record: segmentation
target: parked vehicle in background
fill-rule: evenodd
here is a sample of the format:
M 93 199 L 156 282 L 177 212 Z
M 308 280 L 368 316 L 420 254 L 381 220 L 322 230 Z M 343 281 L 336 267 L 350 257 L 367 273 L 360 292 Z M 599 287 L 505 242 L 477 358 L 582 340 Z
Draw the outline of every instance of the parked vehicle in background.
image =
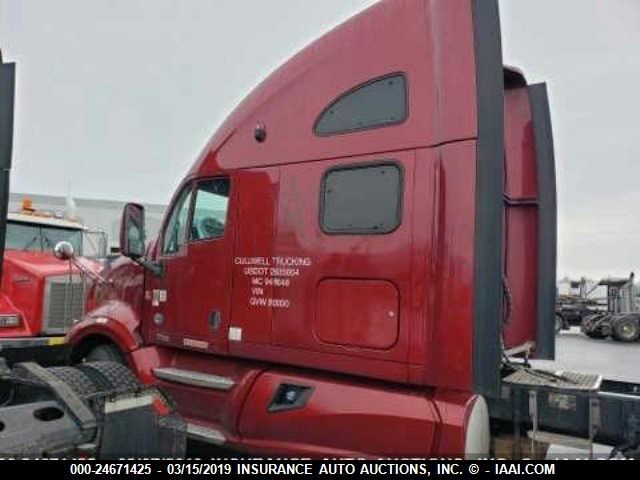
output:
M 634 342 L 640 339 L 640 310 L 636 301 L 634 283 L 634 272 L 627 278 L 605 278 L 597 284 L 606 288 L 607 292 L 607 307 L 605 312 L 594 313 L 584 317 L 581 326 L 582 330 L 588 337 L 602 339 L 609 337 L 621 342 Z
M 5 235 L 5 252 L 2 267 L 3 274 L 0 290 L 0 355 L 16 359 L 36 357 L 46 364 L 56 358 L 61 351 L 55 347 L 63 343 L 65 334 L 73 322 L 84 315 L 86 295 L 92 280 L 80 269 L 58 259 L 52 254 L 53 247 L 60 241 L 69 242 L 74 248 L 80 261 L 88 270 L 97 271 L 101 266 L 102 260 L 106 255 L 106 235 L 101 232 L 90 231 L 82 223 L 53 213 L 35 209 L 29 200 L 24 199 L 22 211 L 8 213 Z
M 581 326 L 584 318 L 593 314 L 605 311 L 607 307 L 598 299 L 589 297 L 600 285 L 592 282 L 591 286 L 586 278 L 582 277 L 579 281 L 569 281 L 570 291 L 566 294 L 561 294 L 557 295 L 556 302 L 555 318 L 556 324 L 556 333 L 568 329 L 572 326 Z
M 5 248 L 15 250 L 50 253 L 59 241 L 67 241 L 72 244 L 77 256 L 93 259 L 103 259 L 107 253 L 107 236 L 105 232 L 89 229 L 78 219 L 68 217 L 62 212 L 41 211 L 34 208 L 32 203 L 28 198 L 23 200 L 22 210 L 15 212 L 9 212 L 7 216 L 7 227 L 5 243 Z

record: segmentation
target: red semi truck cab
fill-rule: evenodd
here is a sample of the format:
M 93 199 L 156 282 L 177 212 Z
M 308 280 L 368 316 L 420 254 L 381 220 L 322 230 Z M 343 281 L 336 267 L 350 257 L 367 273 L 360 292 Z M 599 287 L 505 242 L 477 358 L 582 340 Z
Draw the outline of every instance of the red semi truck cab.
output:
M 78 320 L 84 315 L 86 294 L 90 286 L 88 279 L 76 268 L 53 256 L 53 248 L 60 241 L 70 242 L 78 256 L 82 257 L 86 249 L 99 254 L 100 246 L 95 242 L 87 244 L 88 229 L 79 222 L 33 209 L 28 200 L 20 212 L 8 213 L 5 235 L 5 250 L 2 268 L 3 273 L 0 291 L 0 351 L 11 358 L 15 357 L 16 350 L 25 352 L 19 358 L 25 358 L 35 352 L 50 352 L 56 350 L 40 347 L 54 347 L 64 343 L 64 336 L 74 320 Z M 100 264 L 95 260 L 81 258 L 87 269 L 98 270 Z
M 145 382 L 161 384 L 176 401 L 193 437 L 260 454 L 331 456 L 417 456 L 487 454 L 489 447 L 489 419 L 485 398 L 500 396 L 502 356 L 553 357 L 555 278 L 555 182 L 549 113 L 545 85 L 529 85 L 517 69 L 503 67 L 497 2 L 486 0 L 388 0 L 379 2 L 311 44 L 268 77 L 236 109 L 212 137 L 174 195 L 158 237 L 144 251 L 144 209 L 135 203 L 125 207 L 121 233 L 122 256 L 104 271 L 111 284 L 95 288 L 90 299 L 95 306 L 68 334 L 74 359 L 123 358 Z

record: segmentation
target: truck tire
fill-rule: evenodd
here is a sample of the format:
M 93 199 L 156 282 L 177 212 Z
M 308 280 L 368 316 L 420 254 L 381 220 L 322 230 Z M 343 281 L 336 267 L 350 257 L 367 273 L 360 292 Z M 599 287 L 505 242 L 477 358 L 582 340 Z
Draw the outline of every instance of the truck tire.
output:
M 125 363 L 124 359 L 118 348 L 113 345 L 107 344 L 100 344 L 90 349 L 84 358 L 84 362 L 116 362 L 124 365 Z
M 597 339 L 603 339 L 607 337 L 607 336 L 602 330 L 599 325 L 600 321 L 606 314 L 594 314 L 583 318 L 581 328 L 584 333 L 590 338 Z
M 628 343 L 637 341 L 640 336 L 640 322 L 637 315 L 626 315 L 612 320 L 612 336 L 615 340 Z
M 606 335 L 599 330 L 598 328 L 590 331 L 585 331 L 585 333 L 589 338 L 598 339 L 603 339 L 607 337 L 607 335 Z

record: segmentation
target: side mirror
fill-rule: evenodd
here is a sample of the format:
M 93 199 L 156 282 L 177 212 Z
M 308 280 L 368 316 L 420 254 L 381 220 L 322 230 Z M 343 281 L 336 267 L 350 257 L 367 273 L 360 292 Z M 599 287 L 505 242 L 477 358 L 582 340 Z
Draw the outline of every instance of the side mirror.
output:
M 98 283 L 109 285 L 111 283 L 98 273 L 96 273 L 81 262 L 75 257 L 74 247 L 70 242 L 64 241 L 60 241 L 54 246 L 53 253 L 57 259 L 70 262 L 70 265 L 74 266 L 82 272 Z
M 74 250 L 73 246 L 70 242 L 64 241 L 59 241 L 55 246 L 53 251 L 54 255 L 57 259 L 66 261 L 71 260 L 74 256 Z
M 122 254 L 133 259 L 137 259 L 143 257 L 145 252 L 145 247 L 144 208 L 141 204 L 127 203 L 124 208 L 121 222 L 120 235 L 120 250 Z

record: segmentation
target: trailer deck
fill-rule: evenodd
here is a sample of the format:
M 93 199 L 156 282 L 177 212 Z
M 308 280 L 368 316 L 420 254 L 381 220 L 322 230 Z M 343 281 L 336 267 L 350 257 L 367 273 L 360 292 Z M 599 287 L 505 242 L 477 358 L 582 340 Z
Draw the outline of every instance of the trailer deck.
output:
M 519 438 L 525 433 L 531 440 L 532 452 L 536 442 L 589 450 L 593 454 L 594 443 L 599 443 L 615 447 L 612 455 L 619 452 L 629 457 L 640 457 L 640 384 L 604 379 L 601 375 L 569 372 L 562 370 L 551 371 L 534 369 L 522 364 L 505 364 L 505 374 L 500 398 L 490 400 L 489 404 L 492 420 L 496 423 L 506 422 L 513 431 L 514 438 Z M 513 455 L 521 457 L 521 444 L 515 441 Z

